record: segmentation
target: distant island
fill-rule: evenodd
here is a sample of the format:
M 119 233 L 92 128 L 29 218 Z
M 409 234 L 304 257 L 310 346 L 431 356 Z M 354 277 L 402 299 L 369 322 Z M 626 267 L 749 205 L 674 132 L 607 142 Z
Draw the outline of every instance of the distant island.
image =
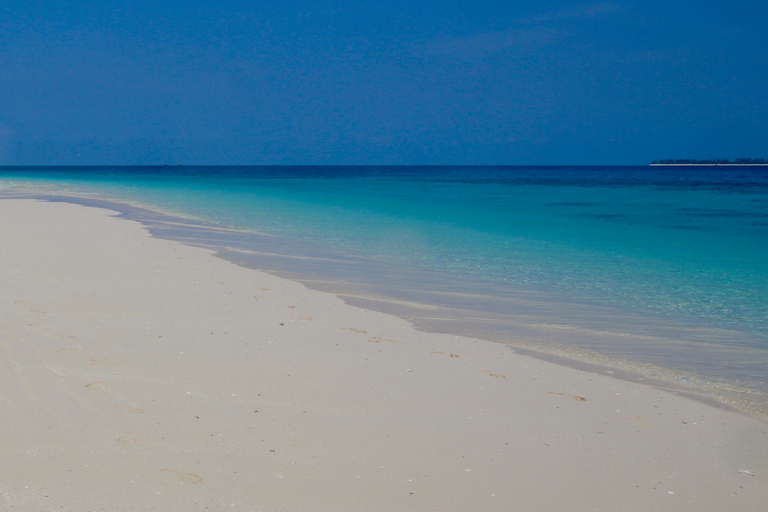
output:
M 676 159 L 656 160 L 650 163 L 651 166 L 665 166 L 688 165 L 721 166 L 747 166 L 751 165 L 762 166 L 768 166 L 768 159 L 764 158 L 738 158 L 732 161 L 728 159 L 710 159 L 706 160 L 688 159 Z

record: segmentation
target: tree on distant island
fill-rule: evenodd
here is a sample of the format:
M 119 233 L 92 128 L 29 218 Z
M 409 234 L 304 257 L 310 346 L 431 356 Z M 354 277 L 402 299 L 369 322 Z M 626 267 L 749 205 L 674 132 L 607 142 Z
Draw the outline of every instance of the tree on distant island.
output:
M 655 161 L 651 162 L 651 165 L 657 164 L 664 165 L 716 165 L 768 165 L 768 159 L 764 158 L 738 158 L 732 161 L 728 159 L 708 159 L 704 160 L 692 159 L 668 159 Z

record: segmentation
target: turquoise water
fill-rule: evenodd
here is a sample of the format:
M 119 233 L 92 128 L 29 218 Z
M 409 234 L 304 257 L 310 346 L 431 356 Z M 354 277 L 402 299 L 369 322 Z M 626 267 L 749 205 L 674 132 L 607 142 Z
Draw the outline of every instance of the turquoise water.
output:
M 571 324 L 603 332 L 624 324 L 647 335 L 651 325 L 664 324 L 669 354 L 660 356 L 658 342 L 652 349 L 623 347 L 619 355 L 707 375 L 716 374 L 761 388 L 768 378 L 768 169 L 743 167 L 264 167 L 148 167 L 0 168 L 0 195 L 54 194 L 93 197 L 134 204 L 249 232 L 273 235 L 294 250 L 321 251 L 343 258 L 355 258 L 358 284 L 378 283 L 377 292 L 414 299 L 416 291 L 452 292 L 451 306 L 478 311 L 484 309 L 497 321 L 510 305 L 503 300 L 529 293 L 552 305 L 547 314 L 553 316 L 564 310 L 561 300 L 575 305 Z M 278 270 L 306 275 L 325 272 L 321 267 Z M 597 325 L 605 315 L 590 312 L 590 308 L 613 308 L 605 325 Z M 607 342 L 587 348 L 609 352 L 612 345 Z M 486 296 L 455 304 L 458 296 Z M 711 333 L 704 338 L 679 333 Z M 634 319 L 622 324 L 618 317 Z

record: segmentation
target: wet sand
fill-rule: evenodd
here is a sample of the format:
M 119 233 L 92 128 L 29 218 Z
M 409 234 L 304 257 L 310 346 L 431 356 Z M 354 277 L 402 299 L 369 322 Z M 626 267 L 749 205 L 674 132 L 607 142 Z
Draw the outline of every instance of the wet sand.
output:
M 326 511 L 349 510 L 638 510 L 671 511 L 760 510 L 768 500 L 768 423 L 655 388 L 520 355 L 501 343 L 418 331 L 400 318 L 347 305 L 338 297 L 216 258 L 211 251 L 151 237 L 139 223 L 115 218 L 113 211 L 70 204 L 22 200 L 1 200 L 0 215 L 0 503 L 11 510 L 309 510 Z

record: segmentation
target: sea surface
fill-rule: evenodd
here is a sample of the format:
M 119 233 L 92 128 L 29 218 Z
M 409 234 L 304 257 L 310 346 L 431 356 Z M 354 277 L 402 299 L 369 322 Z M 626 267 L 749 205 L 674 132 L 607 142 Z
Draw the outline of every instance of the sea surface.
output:
M 353 304 L 405 316 L 419 328 L 491 339 L 524 351 L 528 349 L 631 371 L 668 382 L 695 386 L 705 394 L 759 408 L 766 406 L 768 393 L 768 167 L 484 167 L 318 167 L 126 166 L 122 167 L 0 167 L 0 197 L 34 197 L 109 206 L 147 225 L 154 235 L 212 248 L 231 261 L 302 281 L 310 287 L 337 293 Z

